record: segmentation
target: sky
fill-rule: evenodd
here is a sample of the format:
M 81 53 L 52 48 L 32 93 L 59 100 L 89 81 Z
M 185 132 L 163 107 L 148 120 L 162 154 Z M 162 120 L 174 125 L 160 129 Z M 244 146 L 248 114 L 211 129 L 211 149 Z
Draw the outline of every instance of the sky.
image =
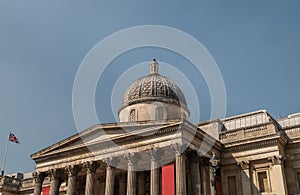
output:
M 275 118 L 286 117 L 290 114 L 300 112 L 299 89 L 300 55 L 300 4 L 299 0 L 279 1 L 270 0 L 236 1 L 178 1 L 174 0 L 156 1 L 89 1 L 67 0 L 40 1 L 28 0 L 23 1 L 11 0 L 1 0 L 0 6 L 0 160 L 3 160 L 8 133 L 10 130 L 20 139 L 21 145 L 10 143 L 5 171 L 9 173 L 34 171 L 34 163 L 31 159 L 30 155 L 84 129 L 77 129 L 73 115 L 72 102 L 73 87 L 77 72 L 85 57 L 94 46 L 114 33 L 129 28 L 144 25 L 157 25 L 169 27 L 185 32 L 203 44 L 215 61 L 222 76 L 226 91 L 226 117 L 262 109 L 268 110 Z M 148 64 L 154 57 L 159 61 L 162 74 L 174 80 L 185 93 L 191 113 L 191 121 L 195 123 L 211 119 L 211 101 L 209 85 L 189 60 L 175 52 L 162 48 L 144 47 L 133 49 L 115 57 L 107 66 L 98 81 L 95 93 L 95 107 L 100 123 L 115 122 L 124 91 L 135 79 L 148 74 L 149 70 Z M 119 48 L 119 44 L 114 42 L 107 50 Z M 200 116 L 194 116 L 198 107 L 200 111 Z M 192 100 L 194 96 L 199 102 L 199 106 Z M 95 125 L 87 121 L 86 127 Z M 147 36 L 140 34 L 142 38 Z

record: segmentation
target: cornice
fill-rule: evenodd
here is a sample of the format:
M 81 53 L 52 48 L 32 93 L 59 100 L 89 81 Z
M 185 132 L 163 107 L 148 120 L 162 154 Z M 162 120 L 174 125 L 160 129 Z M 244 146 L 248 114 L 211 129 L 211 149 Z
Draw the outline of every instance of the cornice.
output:
M 226 143 L 224 146 L 223 152 L 234 152 L 250 150 L 260 148 L 277 145 L 280 144 L 280 145 L 282 144 L 282 140 L 281 137 L 273 137 L 272 139 L 256 141 L 257 142 L 246 143 L 238 145 L 230 146 L 226 146 Z
M 143 140 L 148 140 L 154 137 L 157 138 L 157 137 L 161 137 L 161 135 L 165 135 L 174 134 L 177 130 L 178 132 L 178 127 L 181 123 L 175 123 L 177 124 L 173 124 L 168 127 L 163 127 L 160 129 L 152 129 L 149 131 L 145 131 L 145 129 L 127 133 L 126 134 L 111 138 L 108 138 L 103 140 L 99 140 L 91 143 L 85 144 L 84 143 L 73 146 L 58 149 L 41 154 L 37 154 L 34 159 L 37 162 L 39 162 L 38 158 L 39 159 L 47 157 L 48 159 L 55 155 L 56 156 L 52 158 L 57 158 L 59 154 L 59 156 L 74 154 L 79 155 L 77 154 L 81 152 L 85 153 L 89 152 L 88 148 L 93 148 L 95 147 L 100 149 L 111 148 L 113 143 L 118 145 L 122 145 L 128 143 L 139 142 Z
M 54 149 L 58 149 L 62 147 L 66 144 L 75 143 L 73 142 L 79 141 L 79 143 L 83 139 L 96 131 L 98 131 L 101 129 L 105 131 L 106 130 L 120 130 L 128 128 L 134 128 L 143 129 L 149 127 L 156 127 L 164 125 L 172 125 L 180 123 L 183 120 L 176 119 L 172 119 L 170 120 L 158 122 L 152 121 L 142 121 L 134 123 L 123 122 L 121 123 L 116 123 L 98 124 L 91 127 L 85 130 L 71 136 L 48 147 L 37 152 L 31 155 L 31 158 L 34 159 L 41 155 L 50 151 Z M 82 145 L 86 145 L 84 144 L 82 143 Z

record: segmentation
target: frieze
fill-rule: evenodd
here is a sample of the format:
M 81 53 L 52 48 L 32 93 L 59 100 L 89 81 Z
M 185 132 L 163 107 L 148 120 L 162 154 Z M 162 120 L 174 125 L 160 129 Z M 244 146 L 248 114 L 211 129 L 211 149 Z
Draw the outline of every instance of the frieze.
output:
M 287 146 L 288 149 L 296 149 L 294 148 L 298 149 L 300 146 L 300 142 L 296 142 L 298 143 L 288 143 Z
M 254 149 L 260 148 L 277 144 L 281 143 L 280 142 L 278 138 L 270 140 L 265 140 L 258 142 L 250 143 L 241 145 L 231 146 L 225 146 L 225 149 L 222 151 L 227 152 L 242 151 Z
M 166 128 L 156 129 L 153 131 L 148 132 L 148 137 L 144 131 L 141 135 L 142 136 L 137 135 L 133 135 L 122 138 L 117 140 L 113 140 L 116 144 L 120 144 L 126 142 L 124 143 L 131 141 L 135 141 L 145 139 L 147 138 L 148 139 L 152 137 L 157 137 L 157 135 L 164 134 L 165 134 L 178 131 L 178 126 L 174 127 Z

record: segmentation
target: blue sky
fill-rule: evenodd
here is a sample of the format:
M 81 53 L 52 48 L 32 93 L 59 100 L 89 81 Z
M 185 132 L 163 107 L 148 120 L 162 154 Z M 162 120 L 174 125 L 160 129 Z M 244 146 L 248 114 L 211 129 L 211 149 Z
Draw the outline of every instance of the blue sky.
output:
M 0 4 L 0 148 L 0 160 L 3 159 L 6 139 L 10 130 L 21 140 L 21 145 L 10 144 L 7 162 L 6 173 L 34 171 L 34 162 L 29 158 L 31 154 L 67 137 L 77 133 L 72 112 L 72 89 L 77 70 L 83 59 L 90 49 L 104 38 L 122 29 L 140 25 L 162 25 L 176 28 L 193 36 L 205 46 L 218 64 L 226 86 L 227 102 L 227 116 L 263 109 L 267 109 L 276 119 L 280 115 L 284 117 L 291 113 L 300 112 L 299 90 L 300 16 L 300 2 L 296 0 L 284 1 L 187 1 L 78 1 L 74 0 L 54 1 L 30 1 L 2 0 Z M 200 102 L 201 116 L 199 120 L 209 120 L 210 106 L 210 98 L 206 83 L 186 59 L 169 51 L 156 48 L 141 48 L 127 52 L 117 57 L 107 68 L 98 83 L 96 94 L 96 109 L 101 122 L 114 122 L 113 111 L 110 105 L 111 92 L 115 82 L 125 70 L 138 63 L 149 61 L 153 58 L 173 65 L 189 77 L 196 90 Z M 142 76 L 148 72 L 148 66 L 136 73 L 136 77 Z M 122 97 L 123 91 L 116 93 L 117 99 Z

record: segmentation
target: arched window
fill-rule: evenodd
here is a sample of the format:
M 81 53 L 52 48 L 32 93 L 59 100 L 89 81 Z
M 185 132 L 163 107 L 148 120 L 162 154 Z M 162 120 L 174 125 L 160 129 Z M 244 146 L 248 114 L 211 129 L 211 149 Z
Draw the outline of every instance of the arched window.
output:
M 158 107 L 156 111 L 156 120 L 163 120 L 164 118 L 164 108 L 162 107 Z
M 132 109 L 130 112 L 130 116 L 129 121 L 132 122 L 136 121 L 136 117 L 137 119 L 136 114 L 136 109 Z

